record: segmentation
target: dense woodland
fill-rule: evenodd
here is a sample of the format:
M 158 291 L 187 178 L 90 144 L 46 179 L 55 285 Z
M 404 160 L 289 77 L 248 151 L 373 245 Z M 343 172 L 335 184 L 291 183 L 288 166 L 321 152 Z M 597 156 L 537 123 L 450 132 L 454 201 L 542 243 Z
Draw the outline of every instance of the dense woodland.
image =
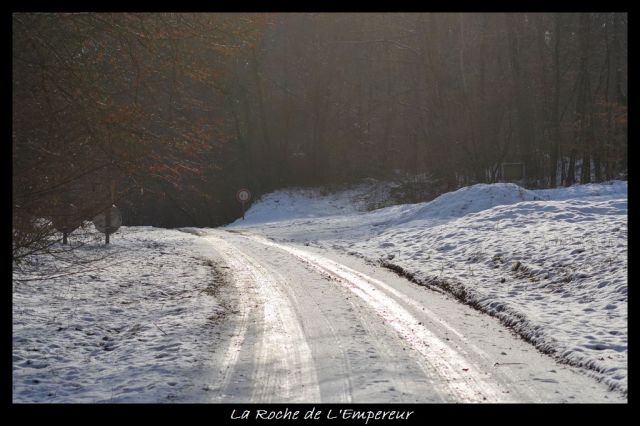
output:
M 524 187 L 549 187 L 627 177 L 627 14 L 612 13 L 413 13 L 151 14 L 42 13 L 13 15 L 13 217 L 14 259 L 41 249 L 55 229 L 72 229 L 113 203 L 122 208 L 125 224 L 164 226 L 216 226 L 239 217 L 236 190 L 246 185 L 255 196 L 280 187 L 342 185 L 368 178 L 396 179 L 400 176 L 429 175 L 441 192 L 476 183 L 501 181 L 501 163 L 518 161 L 525 165 Z

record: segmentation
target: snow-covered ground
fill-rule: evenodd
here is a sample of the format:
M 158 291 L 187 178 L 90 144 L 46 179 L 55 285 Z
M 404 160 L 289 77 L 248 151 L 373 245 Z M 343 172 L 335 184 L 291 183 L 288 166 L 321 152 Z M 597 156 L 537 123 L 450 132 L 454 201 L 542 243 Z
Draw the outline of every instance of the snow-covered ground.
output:
M 209 246 L 195 235 L 149 227 L 122 227 L 112 238 L 110 248 L 93 242 L 67 254 L 58 254 L 57 259 L 47 256 L 37 257 L 38 264 L 21 272 L 14 271 L 13 298 L 13 402 L 167 402 L 178 401 L 202 390 L 196 389 L 195 380 L 203 371 L 207 371 L 215 328 L 210 325 L 226 312 L 215 296 L 220 283 L 212 269 Z M 72 256 L 97 259 L 81 268 L 65 268 L 64 264 Z M 48 272 L 56 278 L 22 281 Z M 72 234 L 71 242 L 78 239 Z
M 389 207 L 369 212 L 357 201 L 366 198 L 363 188 L 320 197 L 317 191 L 279 191 L 265 196 L 248 210 L 245 221 L 238 220 L 227 228 L 245 228 L 280 241 L 304 243 L 340 250 L 400 267 L 423 283 L 444 287 L 468 303 L 498 317 L 541 350 L 587 371 L 613 388 L 627 391 L 627 181 L 601 183 L 546 190 L 527 190 L 513 184 L 476 185 L 445 194 L 430 202 Z
M 627 182 L 619 181 L 532 192 L 512 184 L 476 185 L 448 193 L 426 203 L 393 206 L 370 211 L 372 205 L 384 204 L 392 185 L 364 185 L 334 193 L 311 190 L 278 191 L 257 200 L 245 216 L 226 229 L 251 231 L 239 234 L 203 229 L 166 230 L 149 227 L 121 227 L 108 248 L 94 241 L 71 252 L 34 258 L 34 264 L 13 272 L 13 401 L 17 402 L 139 402 L 222 401 L 232 397 L 253 401 L 252 388 L 236 395 L 221 395 L 219 390 L 238 387 L 225 365 L 229 353 L 237 358 L 236 369 L 246 379 L 271 371 L 273 378 L 280 377 L 269 360 L 274 357 L 298 367 L 300 372 L 331 351 L 322 345 L 325 333 L 316 334 L 321 316 L 299 314 L 318 308 L 318 299 L 326 296 L 327 312 L 345 331 L 335 331 L 334 338 L 346 341 L 345 372 L 336 383 L 374 376 L 363 359 L 375 360 L 356 343 L 360 335 L 348 336 L 354 322 L 365 320 L 349 313 L 353 307 L 337 293 L 325 291 L 324 275 L 308 272 L 308 265 L 325 265 L 324 256 L 362 261 L 335 251 L 352 254 L 404 270 L 420 283 L 445 289 L 476 308 L 496 316 L 541 350 L 579 367 L 616 389 L 627 392 Z M 282 335 L 274 325 L 280 324 L 284 334 L 304 336 L 314 356 L 309 357 L 298 337 L 297 358 L 290 360 L 265 342 L 278 342 Z M 392 359 L 397 359 L 394 336 L 381 328 L 380 349 Z M 364 385 L 349 393 L 367 401 L 389 396 L 386 388 L 375 394 Z M 325 383 L 323 362 L 316 362 L 322 401 L 337 397 Z M 468 314 L 457 324 L 463 334 L 470 330 L 479 343 L 489 331 L 463 323 Z M 292 284 L 286 278 L 290 276 L 307 305 L 288 304 Z M 362 375 L 348 375 L 351 356 L 361 360 Z M 273 317 L 273 288 L 285 292 L 276 304 L 280 313 Z M 320 293 L 311 297 L 300 283 L 314 283 Z M 399 400 L 422 394 L 401 376 L 410 391 Z M 538 380 L 542 370 L 558 375 L 556 368 L 537 368 L 533 380 Z M 412 295 L 411 284 L 399 278 L 396 284 Z M 244 255 L 225 249 L 225 242 L 245 250 Z M 377 322 L 369 310 L 361 311 L 369 325 Z M 314 382 L 312 373 L 287 379 Z M 66 267 L 75 256 L 90 263 Z M 459 322 L 454 309 L 447 309 L 449 322 Z M 424 292 L 404 301 L 430 300 Z M 237 319 L 243 303 L 253 310 Z M 275 245 L 252 234 L 266 235 L 281 244 Z M 292 262 L 292 254 L 300 253 L 306 263 Z M 306 326 L 299 330 L 290 324 L 293 317 Z M 253 344 L 261 349 L 254 354 L 243 350 Z M 227 291 L 238 285 L 250 293 Z M 86 238 L 72 234 L 72 245 Z M 216 376 L 231 384 L 220 387 Z M 333 309 L 340 302 L 344 309 L 336 314 Z M 228 351 L 221 346 L 232 336 Z M 571 399 L 575 389 L 563 389 Z M 380 267 L 366 273 L 377 276 Z M 588 392 L 579 400 L 592 400 Z M 422 308 L 436 309 L 425 301 Z M 333 272 L 344 273 L 344 265 Z M 279 245 L 272 252 L 264 248 Z

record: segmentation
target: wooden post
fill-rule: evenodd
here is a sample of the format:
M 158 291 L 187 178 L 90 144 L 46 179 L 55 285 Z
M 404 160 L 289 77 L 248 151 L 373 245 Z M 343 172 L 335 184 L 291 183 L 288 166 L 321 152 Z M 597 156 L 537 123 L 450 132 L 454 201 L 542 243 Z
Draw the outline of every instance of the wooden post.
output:
M 115 196 L 115 180 L 112 179 L 110 183 L 111 206 L 110 204 L 105 214 L 105 243 L 107 246 L 110 242 L 110 233 L 111 213 L 111 209 L 114 202 Z
M 110 240 L 109 232 L 109 228 L 111 216 L 111 206 L 109 206 L 105 214 L 105 234 L 106 238 L 105 239 L 105 244 L 108 245 Z

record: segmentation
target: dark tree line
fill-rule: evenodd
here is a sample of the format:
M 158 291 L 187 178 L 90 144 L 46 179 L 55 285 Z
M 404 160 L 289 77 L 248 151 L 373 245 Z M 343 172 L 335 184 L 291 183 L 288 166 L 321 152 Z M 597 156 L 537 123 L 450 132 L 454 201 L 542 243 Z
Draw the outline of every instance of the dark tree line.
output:
M 499 165 L 504 162 L 524 162 L 527 186 L 543 187 L 604 180 L 624 176 L 626 165 L 627 14 L 601 13 L 507 13 L 359 14 L 287 14 L 275 17 L 247 68 L 237 70 L 243 81 L 238 99 L 247 111 L 238 113 L 249 125 L 245 133 L 238 136 L 255 145 L 251 168 L 261 169 L 271 185 L 327 183 L 349 181 L 364 177 L 386 177 L 394 170 L 431 173 L 446 182 L 449 188 L 479 182 L 495 182 L 501 178 Z
M 345 184 L 369 177 L 384 179 L 402 174 L 430 174 L 443 191 L 474 183 L 500 181 L 502 162 L 523 162 L 528 187 L 548 187 L 627 177 L 627 14 L 610 13 L 411 13 L 157 14 L 13 14 L 13 211 L 14 245 L 24 253 L 50 243 L 55 228 L 72 228 L 114 202 L 122 206 L 126 224 L 216 226 L 240 215 L 233 195 L 240 186 L 248 186 L 256 195 L 284 186 Z

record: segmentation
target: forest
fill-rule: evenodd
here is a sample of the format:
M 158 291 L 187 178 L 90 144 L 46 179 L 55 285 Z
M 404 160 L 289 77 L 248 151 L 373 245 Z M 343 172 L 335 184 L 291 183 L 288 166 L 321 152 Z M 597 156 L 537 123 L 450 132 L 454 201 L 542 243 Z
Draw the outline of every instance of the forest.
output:
M 12 151 L 13 185 L 12 205 L 14 261 L 45 248 L 57 230 L 73 230 L 115 202 L 123 211 L 124 224 L 167 227 L 223 225 L 242 214 L 234 195 L 239 188 L 248 187 L 255 197 L 278 188 L 347 185 L 367 179 L 386 180 L 426 176 L 440 193 L 468 185 L 503 181 L 501 164 L 522 163 L 525 172 L 522 187 L 543 188 L 627 178 L 627 13 L 15 13 L 12 18 Z

